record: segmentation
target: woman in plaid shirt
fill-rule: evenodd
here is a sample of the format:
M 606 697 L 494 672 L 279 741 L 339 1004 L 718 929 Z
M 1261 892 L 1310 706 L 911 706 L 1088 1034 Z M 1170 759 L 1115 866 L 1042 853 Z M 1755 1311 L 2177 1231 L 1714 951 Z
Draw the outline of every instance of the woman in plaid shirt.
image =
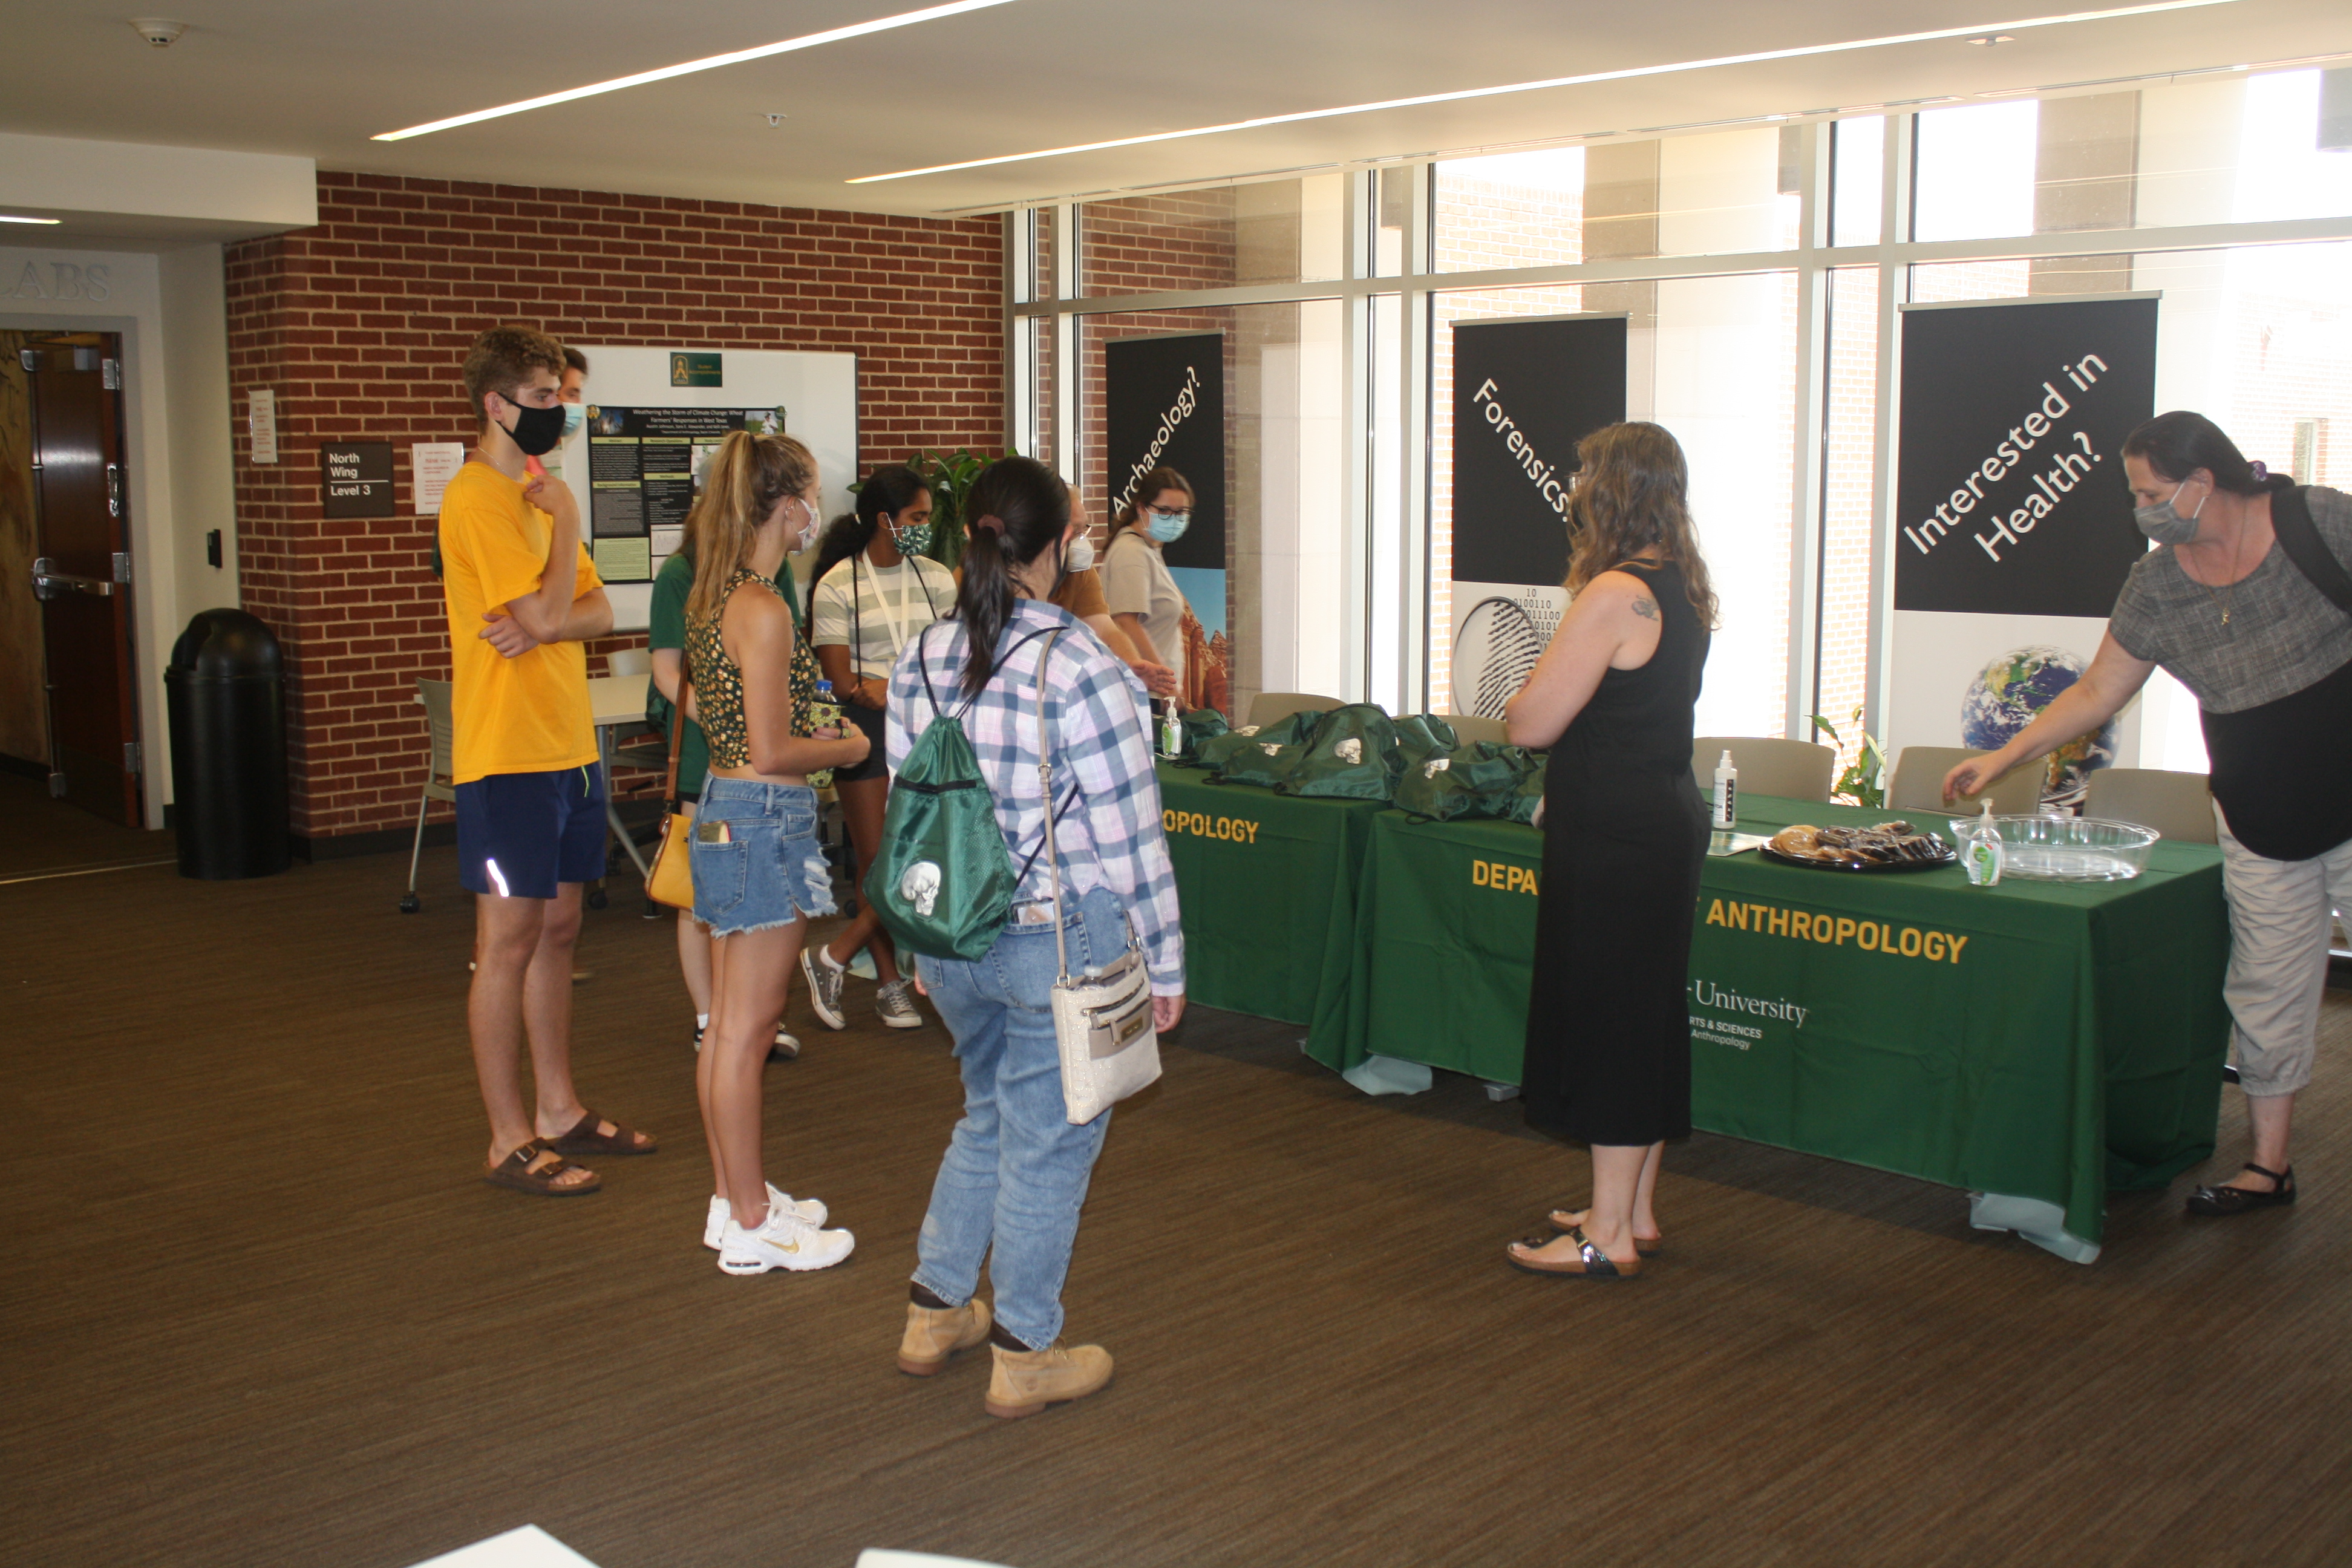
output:
M 1004 932 L 980 961 L 920 960 L 919 982 L 955 1036 L 967 1103 L 943 1159 L 921 1233 L 899 1368 L 920 1376 L 937 1372 L 954 1352 L 990 1339 L 995 1363 L 985 1407 L 997 1416 L 1022 1416 L 1094 1392 L 1110 1380 L 1112 1358 L 1097 1345 L 1063 1346 L 1061 1297 L 1082 1204 L 1110 1114 L 1079 1127 L 1066 1122 L 1049 994 L 1058 974 L 1051 870 L 1043 861 L 1044 810 L 1035 743 L 1040 689 L 1054 761 L 1066 936 L 1073 973 L 1114 963 L 1134 939 L 1147 956 L 1158 1029 L 1172 1029 L 1184 1011 L 1183 955 L 1176 889 L 1138 679 L 1083 624 L 1047 601 L 1066 573 L 1065 552 L 1076 531 L 1063 481 L 1033 458 L 1004 458 L 983 471 L 965 504 L 970 525 L 955 618 L 929 626 L 903 651 L 889 682 L 887 743 L 894 773 L 942 705 L 958 709 L 995 801 L 996 817 L 1015 866 L 1025 866 Z M 996 1310 L 975 1299 L 982 1258 L 989 1258 Z

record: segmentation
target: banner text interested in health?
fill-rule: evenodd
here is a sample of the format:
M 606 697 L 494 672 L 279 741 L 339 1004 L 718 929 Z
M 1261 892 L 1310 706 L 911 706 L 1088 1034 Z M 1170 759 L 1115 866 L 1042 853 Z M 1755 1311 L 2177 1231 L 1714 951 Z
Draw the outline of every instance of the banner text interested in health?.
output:
M 1936 507 L 1934 516 L 1903 529 L 1905 535 L 1923 555 L 1930 552 L 1951 530 L 1965 528 L 1959 518 L 1989 500 L 1982 484 L 1999 481 L 2030 460 L 2022 455 L 2053 434 L 2055 426 L 2072 411 L 2072 404 L 2047 380 L 2042 404 L 2008 430 L 2007 437 Z M 2032 477 L 2038 492 L 2030 494 L 2004 521 L 1997 508 L 1990 514 L 1994 531 L 1972 535 L 1993 562 L 2002 559 L 1995 542 L 2013 546 L 2058 504 L 2101 458 L 2084 431 L 2073 435 L 2083 452 L 2058 451 L 2049 472 Z M 2088 390 L 2109 367 L 2095 353 L 2061 371 L 2077 390 Z

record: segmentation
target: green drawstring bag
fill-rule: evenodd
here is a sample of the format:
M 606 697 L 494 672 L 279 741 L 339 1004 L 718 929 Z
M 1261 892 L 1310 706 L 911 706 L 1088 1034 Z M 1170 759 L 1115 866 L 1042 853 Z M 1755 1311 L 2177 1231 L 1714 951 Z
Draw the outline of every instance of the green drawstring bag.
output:
M 1394 805 L 1415 816 L 1442 821 L 1467 817 L 1502 817 L 1508 815 L 1508 807 L 1529 767 L 1527 751 L 1490 742 L 1476 742 L 1448 753 L 1430 756 L 1405 771 L 1395 790 Z
M 1018 878 L 995 816 L 993 798 L 961 720 L 971 704 L 969 699 L 951 713 L 941 707 L 919 642 L 919 662 L 936 716 L 912 747 L 891 788 L 880 847 L 863 884 L 863 893 L 898 944 L 929 957 L 974 961 L 985 956 L 1003 932 Z M 1043 633 L 1032 632 L 1003 650 L 1005 656 Z
M 1442 718 L 1433 714 L 1413 714 L 1394 720 L 1396 742 L 1390 764 L 1393 782 L 1401 782 L 1403 774 L 1436 754 L 1449 756 L 1463 744 L 1454 728 Z
M 1213 784 L 1248 784 L 1269 788 L 1287 773 L 1326 715 L 1320 711 L 1302 710 L 1269 725 L 1245 727 L 1204 740 L 1199 747 L 1199 765 L 1212 773 Z
M 1349 704 L 1326 713 L 1308 744 L 1275 785 L 1278 793 L 1304 796 L 1388 801 L 1392 794 L 1391 758 L 1396 749 L 1396 724 L 1375 704 Z
M 1181 720 L 1183 737 L 1183 752 L 1179 761 L 1187 764 L 1197 764 L 1202 742 L 1228 733 L 1230 728 L 1223 715 L 1213 709 L 1203 709 L 1182 714 Z
M 1548 754 L 1525 752 L 1525 770 L 1500 814 L 1506 819 L 1532 826 L 1535 813 L 1543 800 L 1548 773 Z

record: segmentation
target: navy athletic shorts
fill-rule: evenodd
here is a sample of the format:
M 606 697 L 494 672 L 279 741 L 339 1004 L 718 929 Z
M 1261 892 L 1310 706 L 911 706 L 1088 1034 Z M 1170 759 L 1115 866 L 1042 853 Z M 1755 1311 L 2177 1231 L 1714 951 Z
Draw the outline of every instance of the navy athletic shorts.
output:
M 456 786 L 457 833 L 462 885 L 474 893 L 547 900 L 554 899 L 560 883 L 584 883 L 604 875 L 606 786 L 601 763 L 553 772 L 493 774 Z

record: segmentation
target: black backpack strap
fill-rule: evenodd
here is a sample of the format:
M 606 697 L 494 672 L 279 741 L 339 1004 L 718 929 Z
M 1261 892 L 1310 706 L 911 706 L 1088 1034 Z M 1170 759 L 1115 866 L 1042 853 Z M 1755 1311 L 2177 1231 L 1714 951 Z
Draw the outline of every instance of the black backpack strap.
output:
M 2271 512 L 2274 533 L 2282 549 L 2305 578 L 2339 608 L 2352 615 L 2352 575 L 2332 552 L 2315 527 L 2309 510 L 2306 487 L 2292 486 L 2272 491 Z

